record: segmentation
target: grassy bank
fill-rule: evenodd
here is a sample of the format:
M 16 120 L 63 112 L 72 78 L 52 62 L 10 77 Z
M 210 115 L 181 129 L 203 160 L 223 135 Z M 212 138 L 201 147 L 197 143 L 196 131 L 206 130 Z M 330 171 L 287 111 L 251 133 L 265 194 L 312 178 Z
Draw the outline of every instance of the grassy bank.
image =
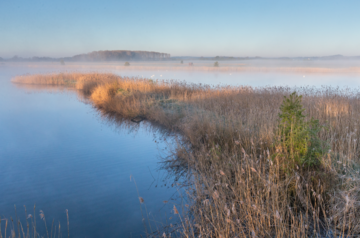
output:
M 224 86 L 217 87 L 174 81 L 155 81 L 137 78 L 124 78 L 111 74 L 88 73 L 90 74 L 68 73 L 64 74 L 19 76 L 13 79 L 13 83 L 52 85 L 74 88 L 90 99 L 94 106 L 107 113 L 114 114 L 129 119 L 139 118 L 148 120 L 159 124 L 182 135 L 183 140 L 177 145 L 176 156 L 167 162 L 170 168 L 187 167 L 191 168 L 194 184 L 188 191 L 193 203 L 190 208 L 191 214 L 187 219 L 183 218 L 183 235 L 190 237 L 198 236 L 207 237 L 300 237 L 347 235 L 356 237 L 360 232 L 360 184 L 359 166 L 360 100 L 358 92 L 324 87 L 319 89 L 309 88 L 264 87 L 260 88 Z M 303 97 L 300 103 L 304 110 L 304 118 L 295 122 L 301 130 L 301 136 L 305 132 L 324 143 L 317 146 L 323 151 L 316 154 L 316 163 L 311 166 L 296 161 L 293 154 L 301 153 L 292 145 L 286 144 L 288 132 L 283 129 L 279 115 L 285 113 L 279 109 L 284 103 L 284 96 L 289 96 L 294 90 Z M 307 130 L 311 122 L 311 117 L 319 121 L 318 130 Z M 316 143 L 309 139 L 304 144 L 307 150 Z

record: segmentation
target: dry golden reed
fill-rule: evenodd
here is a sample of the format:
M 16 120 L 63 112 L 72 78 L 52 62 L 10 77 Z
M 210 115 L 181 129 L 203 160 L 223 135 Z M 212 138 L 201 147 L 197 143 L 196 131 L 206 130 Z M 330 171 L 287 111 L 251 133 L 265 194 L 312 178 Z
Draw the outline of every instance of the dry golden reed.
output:
M 328 87 L 318 88 L 259 87 L 225 86 L 217 87 L 174 81 L 156 81 L 140 78 L 125 78 L 110 74 L 88 73 L 90 74 L 70 73 L 64 74 L 19 76 L 12 80 L 17 83 L 61 85 L 71 88 L 76 88 L 90 99 L 93 104 L 103 112 L 130 119 L 137 116 L 161 125 L 172 131 L 179 133 L 182 139 L 176 147 L 174 158 L 166 161 L 168 168 L 177 171 L 191 171 L 191 180 L 194 184 L 188 192 L 192 202 L 190 206 L 191 216 L 182 225 L 182 234 L 187 237 L 269 237 L 333 237 L 338 236 L 357 237 L 360 233 L 360 179 L 359 171 L 360 133 L 360 94 L 356 91 L 336 89 Z M 298 167 L 290 174 L 285 173 L 279 166 L 281 159 L 276 152 L 282 149 L 275 146 L 279 121 L 279 109 L 284 97 L 295 91 L 303 96 L 302 104 L 308 121 L 312 116 L 327 128 L 318 135 L 323 141 L 327 141 L 331 148 L 321 160 L 321 165 L 314 170 Z
M 21 221 L 22 220 L 18 217 L 17 212 L 16 205 L 14 205 L 15 211 L 15 218 L 10 217 L 11 225 L 12 226 L 8 226 L 8 219 L 4 217 L 4 218 L 0 219 L 0 238 L 6 238 L 8 229 L 10 229 L 10 233 L 12 238 L 19 237 L 28 238 L 32 238 L 40 237 L 38 224 L 36 222 L 36 208 L 35 204 L 33 212 L 34 216 L 32 214 L 28 214 L 26 207 L 24 204 L 25 213 L 26 227 L 25 231 Z M 46 221 L 45 213 L 40 209 L 39 214 L 40 219 L 44 222 L 46 236 L 44 233 L 41 237 L 53 238 L 58 237 L 62 237 L 62 234 L 59 220 L 59 228 L 57 233 L 56 231 L 56 226 L 54 226 L 54 218 L 51 226 L 50 234 L 48 231 L 48 227 Z M 68 237 L 70 237 L 69 224 L 69 216 L 67 208 L 65 211 L 66 213 L 68 227 L 67 228 Z M 6 221 L 4 225 L 1 224 L 2 221 Z M 4 232 L 3 234 L 1 228 L 3 226 Z M 44 231 L 41 226 L 40 230 Z

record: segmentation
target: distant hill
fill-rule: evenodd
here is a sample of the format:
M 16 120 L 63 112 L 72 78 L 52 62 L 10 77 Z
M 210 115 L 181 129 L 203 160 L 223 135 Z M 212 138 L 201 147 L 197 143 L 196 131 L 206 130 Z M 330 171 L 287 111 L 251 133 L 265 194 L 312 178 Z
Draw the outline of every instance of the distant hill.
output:
M 75 61 L 120 61 L 125 60 L 123 61 L 136 60 L 157 60 L 170 59 L 170 54 L 164 53 L 155 52 L 143 51 L 131 51 L 119 50 L 116 50 L 112 51 L 96 51 L 86 54 L 84 54 L 76 55 L 70 58 L 70 60 Z

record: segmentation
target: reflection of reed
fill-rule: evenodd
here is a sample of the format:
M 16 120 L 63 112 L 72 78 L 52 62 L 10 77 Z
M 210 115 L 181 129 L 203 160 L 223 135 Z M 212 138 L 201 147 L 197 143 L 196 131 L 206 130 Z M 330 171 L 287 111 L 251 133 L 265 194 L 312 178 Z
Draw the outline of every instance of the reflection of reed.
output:
M 67 90 L 73 90 L 73 89 L 68 87 L 62 86 L 52 85 L 34 84 L 27 84 L 17 83 L 15 84 L 14 84 L 17 88 L 29 91 L 38 91 L 55 92 L 63 92 Z
M 257 88 L 228 86 L 216 87 L 173 81 L 154 81 L 149 79 L 125 78 L 109 74 L 98 74 L 64 74 L 23 76 L 13 79 L 18 83 L 45 83 L 68 86 L 79 90 L 107 117 L 125 126 L 136 127 L 136 123 L 127 120 L 136 116 L 140 116 L 172 133 L 180 134 L 178 142 L 174 147 L 173 155 L 165 160 L 164 167 L 181 176 L 191 174 L 193 185 L 187 192 L 192 201 L 191 214 L 192 223 L 183 218 L 182 231 L 186 236 L 195 237 L 195 233 L 205 237 L 233 237 L 240 234 L 244 237 L 304 237 L 335 233 L 342 236 L 360 233 L 360 187 L 359 165 L 360 161 L 360 101 L 358 92 L 327 87 L 319 88 L 306 87 L 300 88 L 274 87 Z M 315 169 L 299 168 L 287 174 L 279 164 L 278 149 L 274 144 L 278 140 L 279 108 L 285 96 L 294 90 L 303 95 L 302 105 L 306 112 L 308 121 L 311 117 L 319 120 L 320 124 L 327 125 L 327 130 L 321 131 L 318 136 L 331 145 L 331 150 L 321 160 L 321 165 Z

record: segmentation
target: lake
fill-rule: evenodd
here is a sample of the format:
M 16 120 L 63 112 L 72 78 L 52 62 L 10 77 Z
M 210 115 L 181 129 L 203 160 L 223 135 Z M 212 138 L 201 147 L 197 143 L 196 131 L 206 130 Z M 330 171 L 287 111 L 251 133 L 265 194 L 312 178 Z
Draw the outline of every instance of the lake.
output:
M 39 210 L 43 210 L 49 228 L 53 219 L 61 222 L 63 236 L 67 233 L 65 208 L 70 212 L 70 237 L 138 237 L 145 234 L 142 211 L 147 221 L 146 209 L 150 219 L 155 220 L 152 226 L 176 222 L 172 209 L 173 204 L 181 204 L 178 188 L 167 171 L 161 169 L 163 158 L 169 154 L 169 146 L 173 144 L 173 139 L 165 136 L 160 129 L 147 122 L 119 124 L 105 118 L 89 104 L 82 102 L 74 91 L 48 90 L 34 90 L 14 85 L 9 81 L 16 75 L 68 71 L 88 71 L 111 72 L 119 75 L 157 79 L 173 79 L 196 83 L 209 84 L 263 86 L 318 86 L 325 85 L 355 88 L 360 86 L 360 77 L 356 75 L 282 74 L 268 73 L 209 72 L 158 70 L 135 71 L 131 70 L 119 70 L 115 67 L 104 68 L 95 65 L 80 67 L 41 67 L 30 67 L 25 64 L 2 64 L 0 68 L 0 163 L 1 187 L 0 214 L 2 218 L 15 217 L 14 204 L 23 224 L 26 224 L 23 205 L 27 205 L 28 213 L 34 215 L 33 207 L 36 203 L 36 217 L 40 234 L 45 234 L 44 226 L 39 215 Z M 146 201 L 143 205 L 139 203 L 137 188 L 141 197 Z M 164 204 L 165 199 L 170 203 Z M 134 179 L 130 180 L 131 174 Z
M 177 197 L 176 187 L 171 187 L 170 181 L 164 180 L 167 175 L 165 171 L 159 171 L 161 158 L 167 155 L 165 149 L 171 141 L 164 142 L 161 133 L 147 123 L 135 124 L 131 127 L 119 126 L 101 117 L 92 106 L 79 101 L 74 92 L 62 92 L 32 91 L 16 87 L 9 81 L 14 75 L 30 72 L 44 72 L 40 70 L 15 69 L 1 69 L 0 74 L 0 163 L 1 185 L 0 216 L 8 218 L 15 216 L 14 207 L 15 203 L 20 219 L 25 217 L 23 205 L 27 207 L 29 213 L 33 214 L 33 205 L 37 207 L 36 216 L 39 229 L 43 231 L 44 226 L 39 216 L 39 210 L 43 210 L 49 227 L 53 219 L 60 222 L 66 235 L 66 219 L 65 208 L 69 211 L 71 237 L 137 237 L 144 233 L 144 229 L 138 196 L 134 180 L 130 181 L 130 174 L 136 181 L 140 196 L 144 199 L 150 218 L 165 223 L 164 216 L 171 217 L 172 203 L 165 205 L 164 200 L 171 201 Z M 25 219 L 21 221 L 25 225 Z

